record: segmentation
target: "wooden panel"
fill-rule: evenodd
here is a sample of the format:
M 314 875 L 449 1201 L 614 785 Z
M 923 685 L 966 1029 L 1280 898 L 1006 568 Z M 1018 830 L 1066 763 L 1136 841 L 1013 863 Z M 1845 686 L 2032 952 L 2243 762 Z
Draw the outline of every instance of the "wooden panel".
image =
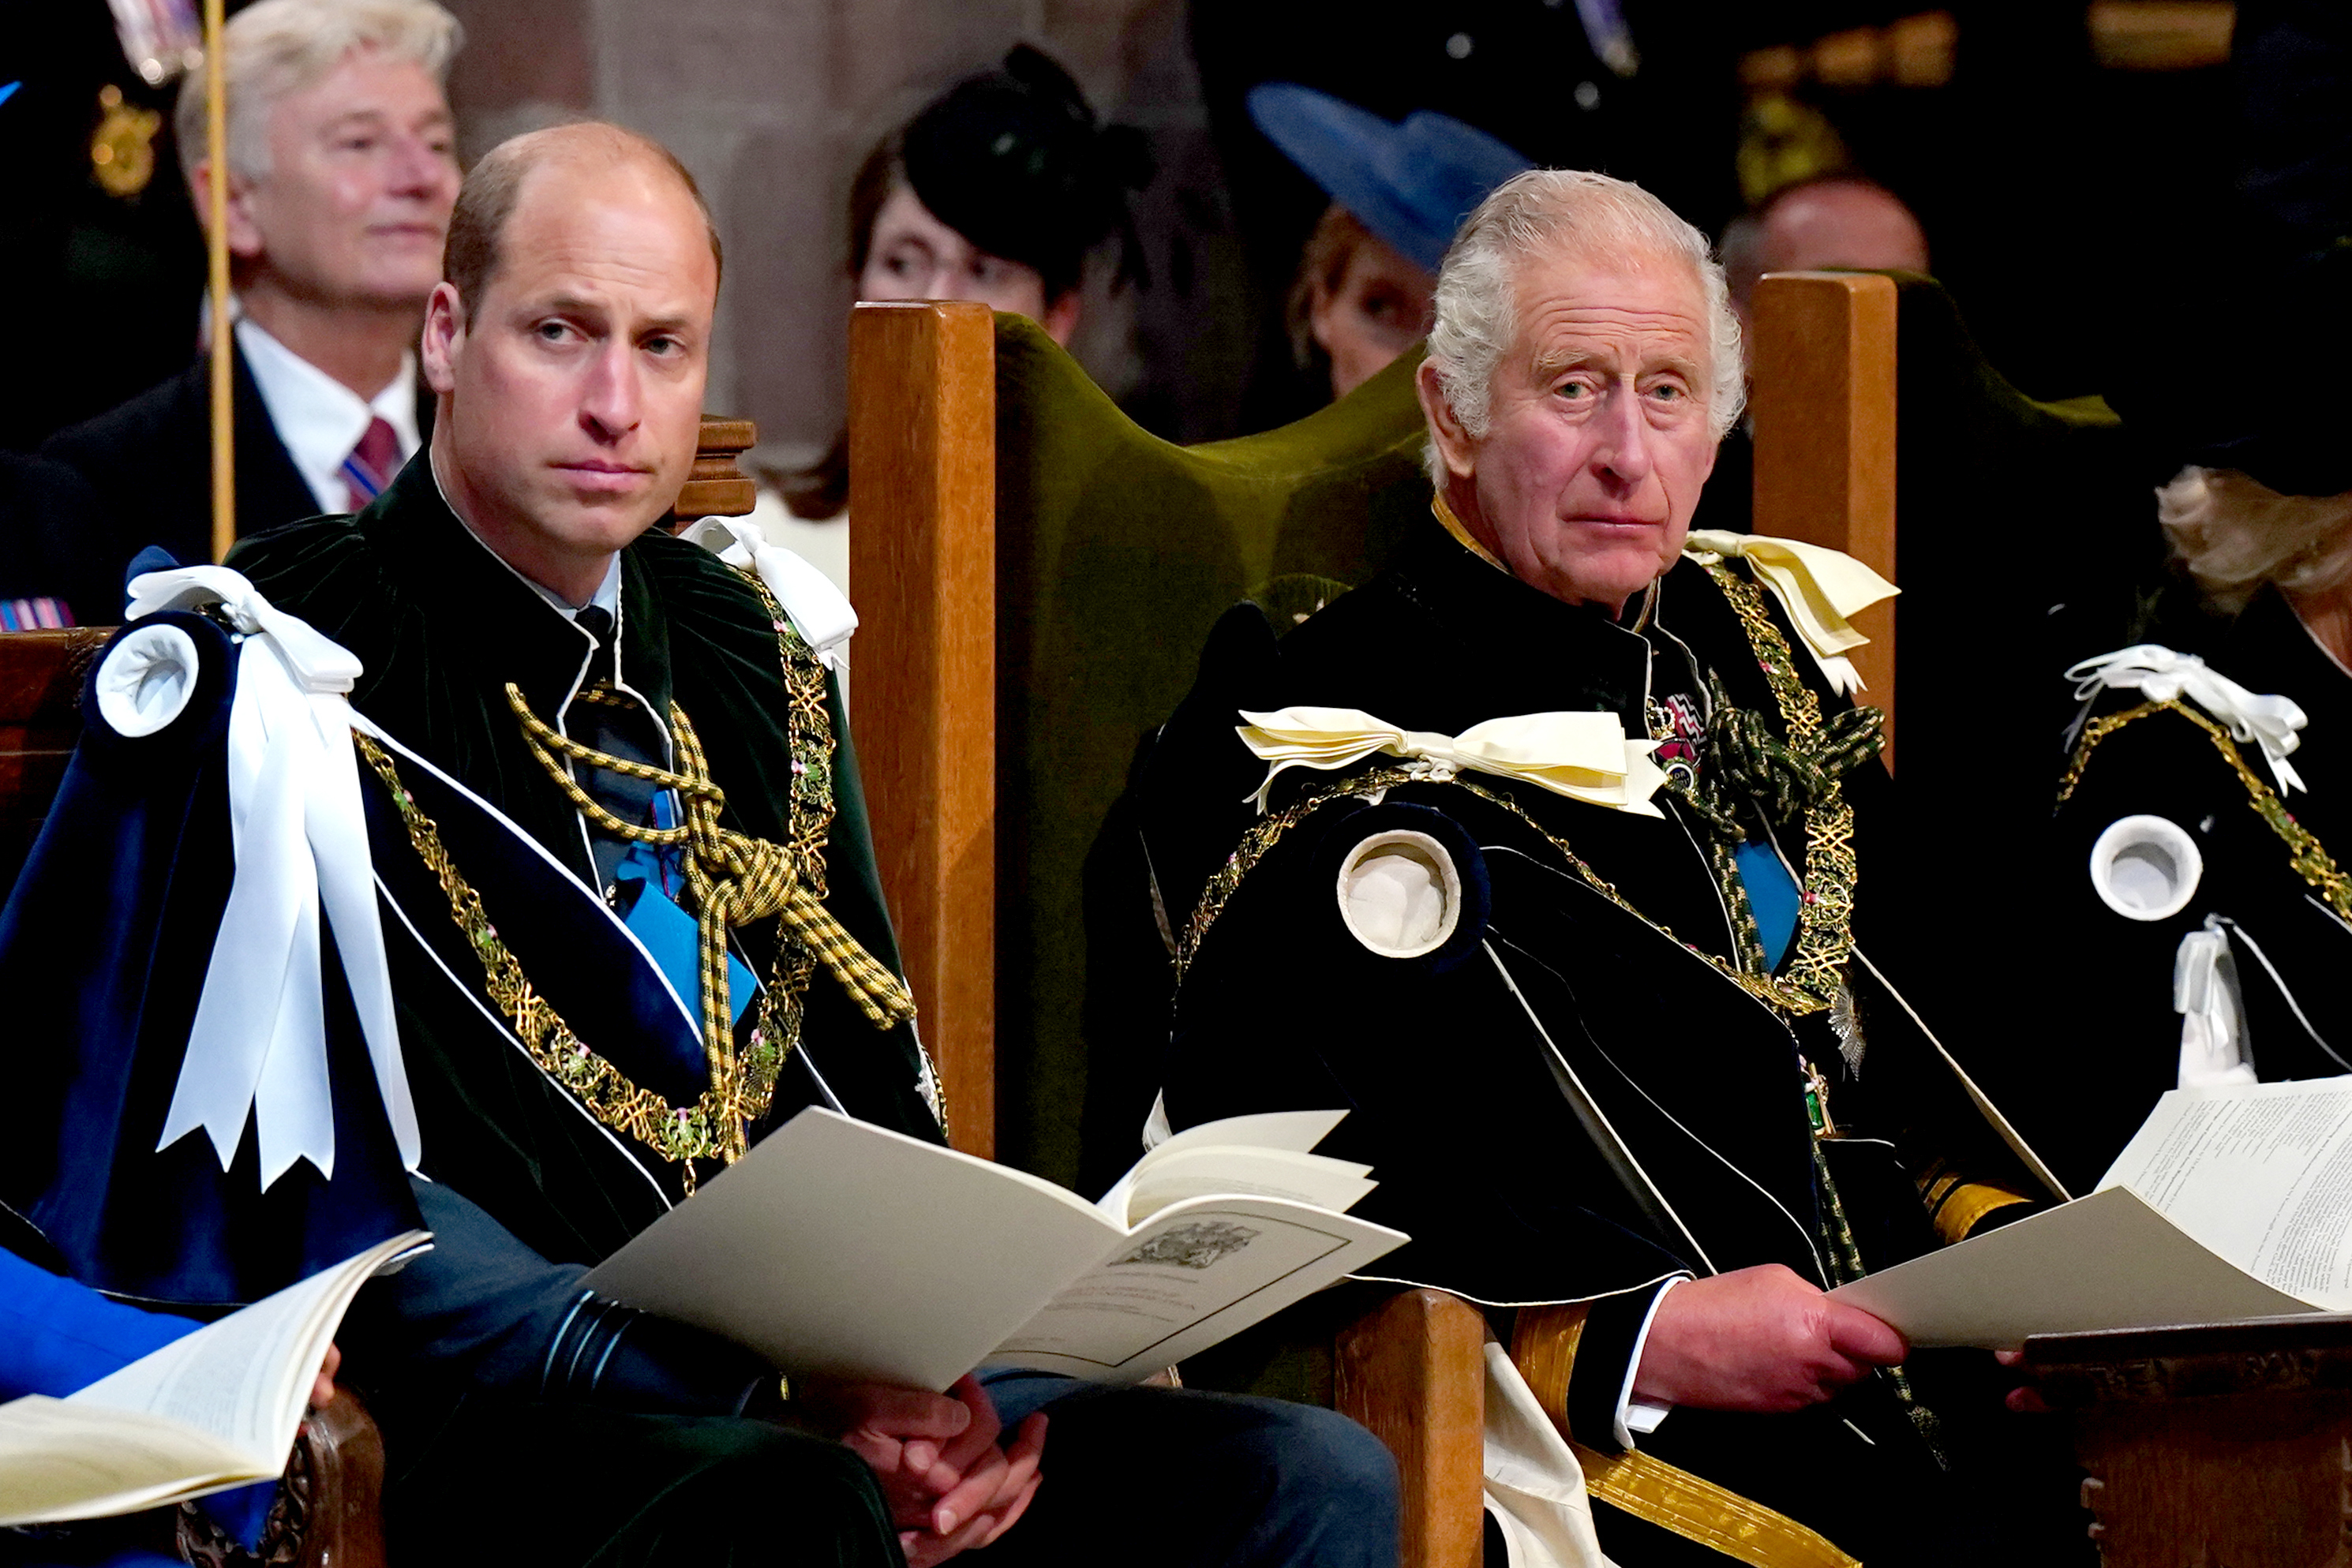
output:
M 756 502 L 755 483 L 742 473 L 738 464 L 741 454 L 757 444 L 757 431 L 753 422 L 706 414 L 702 416 L 696 459 L 672 510 L 681 525 L 701 517 L 748 516 Z
M 1435 1290 L 1415 1289 L 1392 1296 L 1340 1334 L 1335 1346 L 1335 1408 L 1367 1427 L 1387 1445 L 1398 1461 L 1402 1490 L 1401 1568 L 1478 1568 L 1484 1554 L 1483 1465 L 1486 1323 L 1480 1312 L 1456 1298 Z
M 0 897 L 12 886 L 38 833 L 81 731 L 79 697 L 88 672 L 114 630 L 110 627 L 0 632 Z
M 1844 550 L 1898 584 L 1895 541 L 1896 291 L 1893 280 L 1874 274 L 1790 273 L 1766 275 L 1754 296 L 1753 391 L 1751 400 L 1755 441 L 1753 528 L 1758 533 L 1797 538 Z M 1850 655 L 1866 685 L 1863 698 L 1887 712 L 1885 758 L 1891 768 L 1895 755 L 1896 682 L 1895 601 L 1863 611 L 1853 623 L 1873 641 Z
M 2327 1317 L 2034 1338 L 2026 1343 L 2027 1363 L 2049 1402 L 2073 1416 L 2076 1458 L 2091 1477 L 2083 1492 L 2104 1568 L 2176 1568 L 2184 1563 L 2248 1564 L 2269 1568 L 2342 1568 L 2352 1557 L 2352 1316 Z
M 995 1145 L 993 1075 L 995 726 L 994 326 L 991 311 L 976 303 L 859 304 L 850 332 L 851 574 L 861 626 L 854 643 L 851 687 L 855 731 L 883 883 L 919 1014 L 918 1025 L 944 1081 L 951 1137 L 957 1148 L 989 1158 Z

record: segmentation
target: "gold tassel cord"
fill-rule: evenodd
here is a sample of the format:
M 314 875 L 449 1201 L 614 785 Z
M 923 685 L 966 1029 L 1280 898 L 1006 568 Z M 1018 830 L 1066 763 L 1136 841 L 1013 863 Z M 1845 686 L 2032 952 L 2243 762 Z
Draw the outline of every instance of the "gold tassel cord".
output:
M 682 770 L 673 771 L 596 751 L 555 730 L 531 712 L 519 687 L 509 682 L 504 690 L 534 756 L 574 807 L 604 831 L 631 841 L 686 847 L 685 870 L 697 915 L 700 943 L 701 1009 L 707 1052 L 714 1076 L 729 1071 L 732 1058 L 727 962 L 728 930 L 775 915 L 812 951 L 873 1024 L 885 1029 L 915 1016 L 915 1005 L 902 981 L 877 961 L 800 883 L 785 848 L 720 825 L 725 792 L 712 781 L 698 736 L 683 709 L 672 703 L 669 718 Z M 574 779 L 559 757 L 652 783 L 678 795 L 687 821 L 678 828 L 660 829 L 624 821 L 608 811 Z M 623 701 L 591 690 L 585 701 Z

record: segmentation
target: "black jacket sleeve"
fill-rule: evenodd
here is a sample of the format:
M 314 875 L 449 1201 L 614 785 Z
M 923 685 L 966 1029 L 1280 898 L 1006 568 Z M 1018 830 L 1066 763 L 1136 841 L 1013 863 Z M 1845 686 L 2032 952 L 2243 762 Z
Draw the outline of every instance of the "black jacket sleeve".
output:
M 418 1207 L 435 1236 L 434 1249 L 362 1292 L 341 1334 L 355 1384 L 370 1391 L 396 1388 L 401 1396 L 489 1390 L 525 1399 L 576 1402 L 610 1409 L 657 1414 L 737 1414 L 775 1380 L 760 1358 L 716 1335 L 619 1304 L 582 1287 L 584 1268 L 550 1262 L 524 1245 L 475 1205 L 446 1185 L 412 1177 Z

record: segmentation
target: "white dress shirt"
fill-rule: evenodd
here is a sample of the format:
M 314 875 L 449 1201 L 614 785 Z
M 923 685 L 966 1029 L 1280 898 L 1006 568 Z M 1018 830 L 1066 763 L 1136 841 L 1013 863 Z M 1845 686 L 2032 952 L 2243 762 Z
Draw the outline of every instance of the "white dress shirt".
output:
M 399 372 L 373 400 L 366 400 L 296 354 L 249 319 L 241 317 L 234 327 L 238 343 L 276 432 L 323 512 L 339 513 L 349 509 L 349 491 L 341 468 L 377 416 L 384 419 L 395 434 L 403 463 L 414 455 L 421 441 L 416 420 L 416 368 L 414 354 L 404 353 Z

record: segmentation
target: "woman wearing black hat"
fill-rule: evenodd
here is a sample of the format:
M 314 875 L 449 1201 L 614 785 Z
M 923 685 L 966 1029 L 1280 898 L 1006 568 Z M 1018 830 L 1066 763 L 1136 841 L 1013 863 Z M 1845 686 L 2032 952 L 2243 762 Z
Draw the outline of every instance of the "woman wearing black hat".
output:
M 871 149 L 853 181 L 848 199 L 849 265 L 861 301 L 959 298 L 1031 317 L 1065 347 L 1078 326 L 1087 263 L 1108 240 L 1122 241 L 1121 275 L 1133 265 L 1134 246 L 1127 198 L 1150 173 L 1140 133 L 1127 126 L 1101 126 L 1074 78 L 1044 53 L 1023 44 L 1010 51 L 1000 65 L 959 82 Z M 821 462 L 784 486 L 786 501 L 798 517 L 829 519 L 847 505 L 847 440 L 845 431 Z

